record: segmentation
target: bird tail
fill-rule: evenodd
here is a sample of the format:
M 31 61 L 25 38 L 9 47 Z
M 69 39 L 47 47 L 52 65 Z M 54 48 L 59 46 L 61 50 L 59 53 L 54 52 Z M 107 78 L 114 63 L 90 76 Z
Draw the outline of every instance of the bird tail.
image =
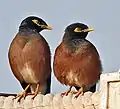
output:
M 47 88 L 45 94 L 47 94 L 51 92 L 50 88 L 51 90 L 51 76 L 49 76 L 49 78 L 47 80 Z
M 90 91 L 94 93 L 96 90 L 96 85 L 95 83 L 92 87 L 91 86 L 89 90 L 86 91 Z M 81 88 L 79 87 L 74 87 L 78 90 Z
M 96 90 L 96 84 L 95 84 L 88 90 L 94 93 Z

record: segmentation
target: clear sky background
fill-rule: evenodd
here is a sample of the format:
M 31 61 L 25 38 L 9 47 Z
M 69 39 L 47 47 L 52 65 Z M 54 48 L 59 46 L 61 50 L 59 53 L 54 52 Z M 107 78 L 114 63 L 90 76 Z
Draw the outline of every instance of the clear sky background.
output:
M 45 37 L 49 44 L 51 49 L 52 56 L 53 58 L 54 52 L 54 51 L 57 46 L 61 41 L 64 31 L 65 27 L 70 24 L 74 22 L 81 22 L 95 28 L 95 31 L 90 33 L 87 39 L 91 41 L 97 48 L 100 54 L 100 55 L 102 62 L 104 71 L 102 72 L 109 72 L 116 71 L 119 69 L 120 65 L 120 32 L 120 1 L 118 0 L 58 0 L 25 0 L 1 0 L 0 3 L 0 92 L 9 93 L 17 93 L 21 91 L 22 89 L 19 83 L 13 75 L 9 66 L 7 52 L 8 54 L 8 49 L 11 42 L 13 38 L 18 31 L 18 28 L 21 21 L 26 17 L 30 15 L 35 15 L 40 17 L 44 19 L 48 24 L 49 25 L 53 27 L 53 31 L 43 31 L 42 33 Z M 60 92 L 65 90 L 66 86 L 61 85 L 56 79 L 52 71 L 52 93 Z M 52 62 L 53 64 L 53 59 Z

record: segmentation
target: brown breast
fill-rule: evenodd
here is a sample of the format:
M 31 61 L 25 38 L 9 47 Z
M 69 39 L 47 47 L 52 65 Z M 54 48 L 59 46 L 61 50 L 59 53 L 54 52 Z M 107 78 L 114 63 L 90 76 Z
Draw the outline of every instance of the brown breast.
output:
M 54 72 L 54 73 L 58 80 L 63 84 L 69 85 L 72 86 L 76 86 L 81 87 L 79 86 L 86 85 L 84 86 L 88 87 L 98 80 L 101 72 L 101 64 L 98 53 L 96 49 L 91 43 L 86 43 L 88 44 L 82 46 L 75 49 L 75 48 L 70 49 L 69 45 L 68 47 L 63 41 L 57 48 L 55 52 L 54 61 L 54 66 L 53 64 Z

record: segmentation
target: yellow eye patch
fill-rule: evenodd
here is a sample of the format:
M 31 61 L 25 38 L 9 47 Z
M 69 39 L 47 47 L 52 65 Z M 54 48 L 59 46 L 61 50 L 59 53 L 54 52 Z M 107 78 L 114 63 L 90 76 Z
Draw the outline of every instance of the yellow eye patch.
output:
M 33 21 L 32 19 L 32 22 L 39 26 L 41 26 L 38 21 L 39 20 L 34 19 Z
M 89 28 L 82 30 L 80 29 L 82 28 L 78 28 L 78 27 L 74 29 L 74 32 L 87 32 L 94 31 L 94 28 Z
M 78 28 L 78 27 L 74 29 L 74 32 L 82 32 L 81 28 Z
M 44 29 L 52 30 L 53 29 L 49 26 L 40 24 L 41 23 L 37 20 L 35 19 L 31 21 L 36 24 L 38 26 L 39 26 Z

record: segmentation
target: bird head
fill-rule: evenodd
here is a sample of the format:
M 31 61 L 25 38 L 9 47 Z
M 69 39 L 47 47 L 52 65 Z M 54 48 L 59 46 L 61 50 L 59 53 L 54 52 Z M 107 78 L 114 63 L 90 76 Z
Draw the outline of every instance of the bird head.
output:
M 25 28 L 29 28 L 34 30 L 38 32 L 39 32 L 45 29 L 52 30 L 52 28 L 46 24 L 47 23 L 40 18 L 33 16 L 31 16 L 26 18 L 21 22 L 20 27 Z
M 65 29 L 65 32 L 69 32 L 67 33 L 71 34 L 69 35 L 73 37 L 76 36 L 80 38 L 86 38 L 86 37 L 89 31 L 90 32 L 94 30 L 94 29 L 89 27 L 86 25 L 82 23 L 74 23 L 70 25 Z

